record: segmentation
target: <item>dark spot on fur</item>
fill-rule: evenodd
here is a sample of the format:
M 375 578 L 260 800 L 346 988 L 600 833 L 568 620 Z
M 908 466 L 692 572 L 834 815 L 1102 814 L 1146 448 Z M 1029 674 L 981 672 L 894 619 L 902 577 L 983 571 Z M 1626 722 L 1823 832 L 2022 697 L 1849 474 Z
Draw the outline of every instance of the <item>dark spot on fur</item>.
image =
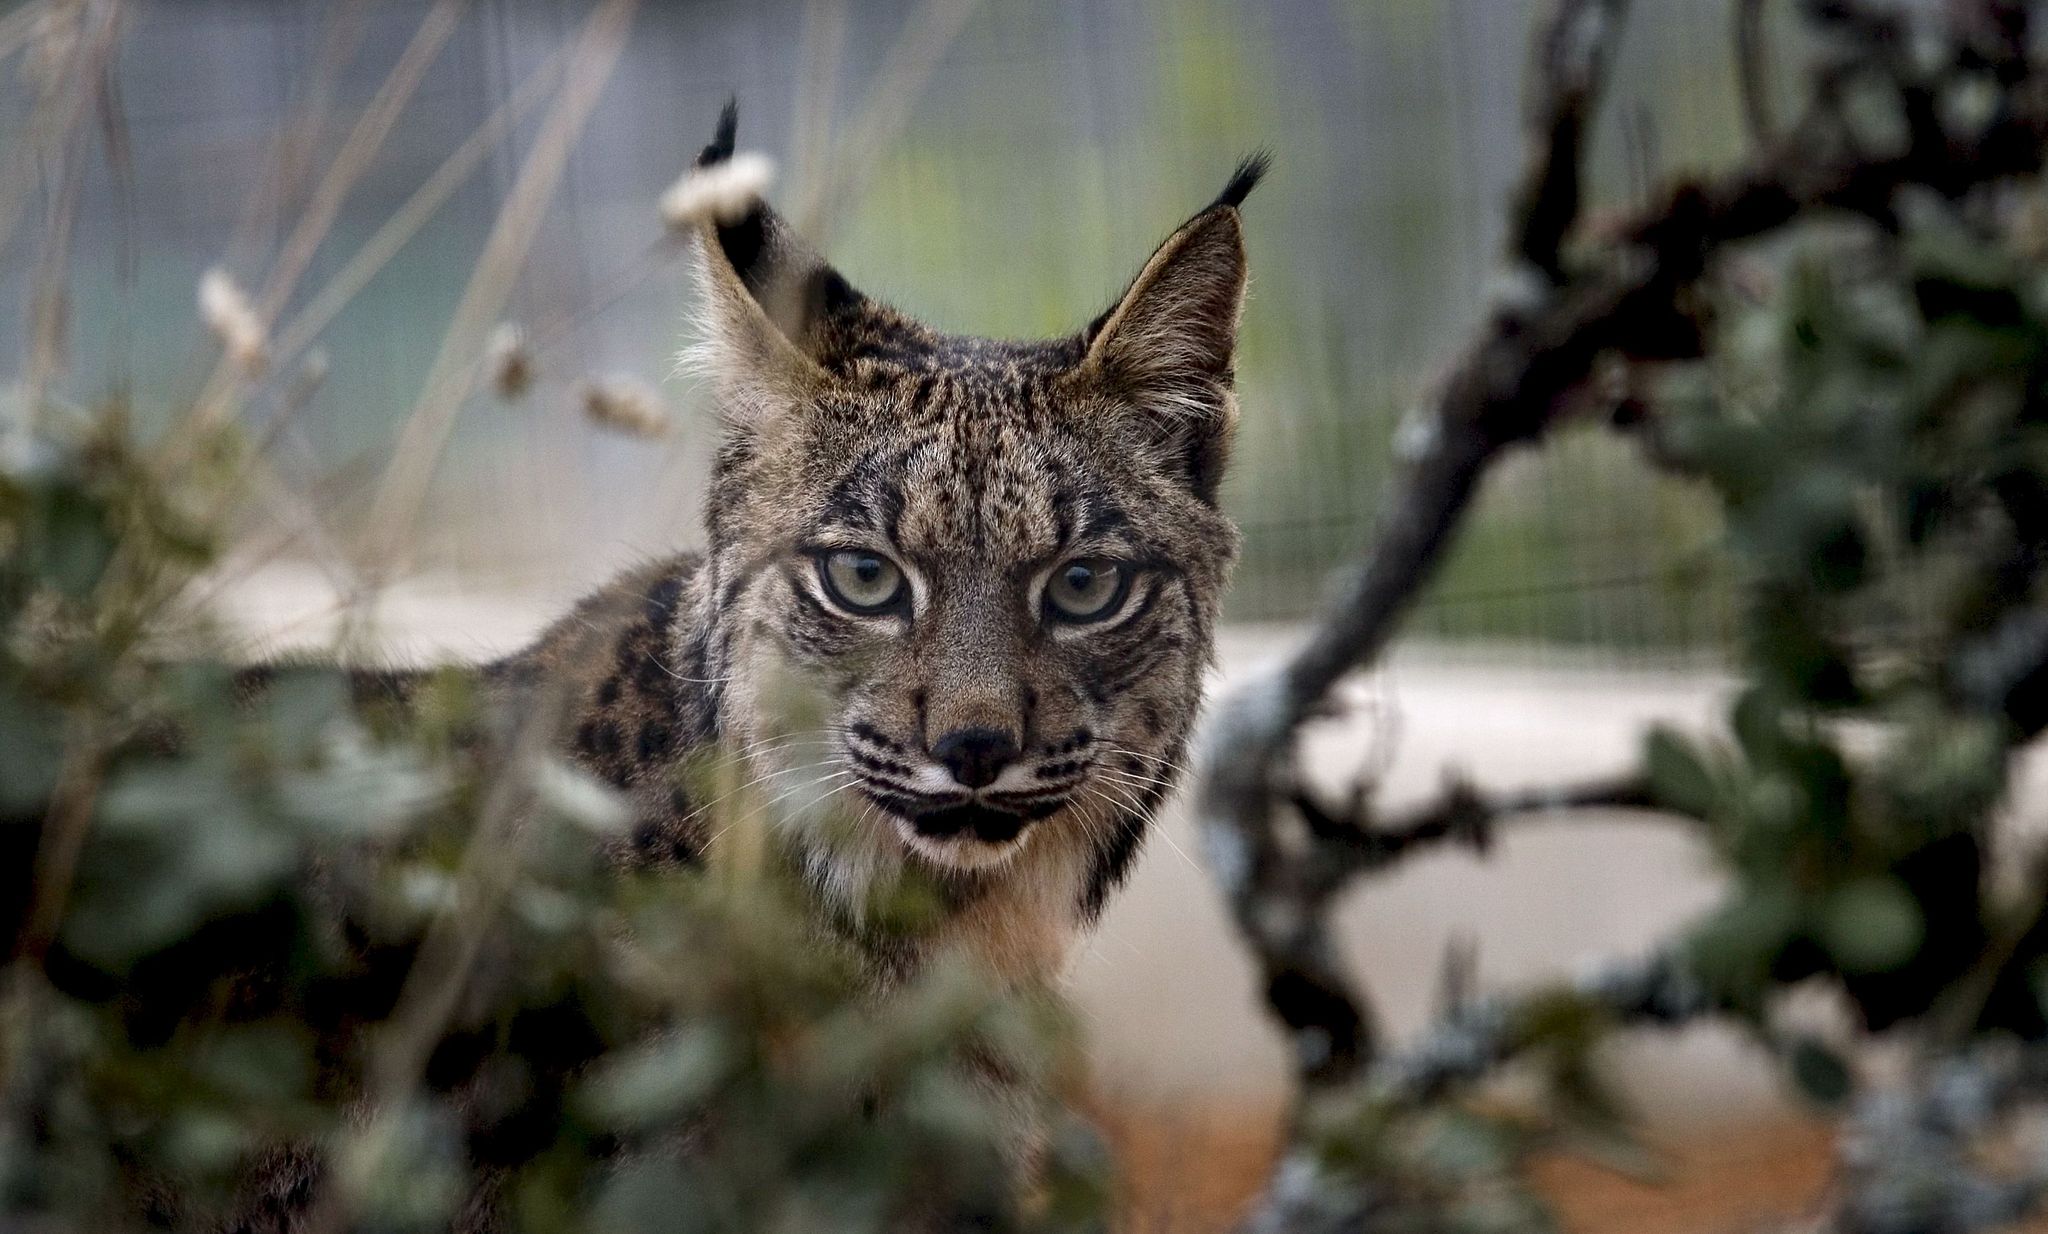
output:
M 820 282 L 820 294 L 822 306 L 827 313 L 838 313 L 858 307 L 865 299 L 837 271 L 826 269 Z
M 913 768 L 901 762 L 850 749 L 848 753 L 850 759 L 859 768 L 874 773 L 899 776 L 907 779 L 915 775 Z
M 597 691 L 597 702 L 602 706 L 609 707 L 617 703 L 621 692 L 621 683 L 617 674 L 606 678 Z
M 635 855 L 648 864 L 660 866 L 694 866 L 701 858 L 700 849 L 688 832 L 673 820 L 655 819 L 645 821 L 637 826 L 631 839 Z
M 656 695 L 664 693 L 667 689 L 668 675 L 654 652 L 648 652 L 640 658 L 634 669 L 633 678 L 636 689 L 643 694 Z
M 671 574 L 660 582 L 648 593 L 643 610 L 647 622 L 659 631 L 665 630 L 673 617 L 682 593 L 682 581 L 679 576 Z
M 869 724 L 862 722 L 857 722 L 850 727 L 849 732 L 854 735 L 887 752 L 894 753 L 902 753 L 903 747 Z
M 667 757 L 673 747 L 673 733 L 668 725 L 658 720 L 645 722 L 639 729 L 637 743 L 638 757 L 644 762 L 652 762 Z

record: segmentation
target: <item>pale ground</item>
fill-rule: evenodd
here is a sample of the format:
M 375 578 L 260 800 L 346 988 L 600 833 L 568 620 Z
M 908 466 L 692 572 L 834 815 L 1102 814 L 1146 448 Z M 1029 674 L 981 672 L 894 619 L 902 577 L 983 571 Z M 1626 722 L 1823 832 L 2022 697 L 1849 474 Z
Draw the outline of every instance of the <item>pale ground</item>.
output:
M 1716 882 L 1704 850 L 1653 816 L 1608 814 L 1511 826 L 1491 854 L 1433 853 L 1355 891 L 1340 916 L 1346 954 L 1372 990 L 1384 1026 L 1396 1037 L 1413 1031 L 1433 1008 L 1447 946 L 1470 946 L 1480 989 L 1555 978 L 1602 959 L 1638 951 L 1712 902 Z M 1384 769 L 1384 800 L 1396 804 L 1430 795 L 1452 767 L 1468 772 L 1482 787 L 1525 788 L 1614 774 L 1629 767 L 1647 724 L 1708 727 L 1723 710 L 1728 682 L 1705 672 L 1624 671 L 1558 656 L 1410 648 L 1353 689 L 1350 716 L 1323 726 L 1310 746 L 1318 768 L 1338 779 L 1357 766 Z M 1128 886 L 1075 963 L 1071 990 L 1089 1018 L 1098 1079 L 1108 1091 L 1147 1103 L 1268 1108 L 1285 1090 L 1282 1044 L 1259 1012 L 1251 968 L 1201 867 L 1202 847 L 1178 804 L 1169 809 Z M 1693 1030 L 1681 1035 L 1646 1034 L 1623 1047 L 1618 1062 L 1641 1106 L 1673 1129 L 1751 1120 L 1783 1108 L 1768 1065 L 1722 1032 Z M 559 608 L 553 600 L 470 593 L 415 584 L 388 595 L 379 610 L 378 639 L 395 657 L 478 658 L 518 645 Z M 332 636 L 333 595 L 318 574 L 273 568 L 233 595 L 229 616 L 262 643 L 319 646 Z M 1292 646 L 1297 628 L 1232 628 L 1223 639 L 1220 689 Z
M 1506 824 L 1488 855 L 1452 850 L 1423 856 L 1351 893 L 1337 922 L 1346 957 L 1371 991 L 1384 1029 L 1397 1039 L 1420 1028 L 1437 1005 L 1447 948 L 1469 947 L 1478 989 L 1513 987 L 1568 975 L 1603 959 L 1636 954 L 1713 902 L 1716 883 L 1706 851 L 1653 814 L 1553 815 Z M 1382 801 L 1395 808 L 1430 797 L 1454 768 L 1483 788 L 1509 790 L 1603 778 L 1629 770 L 1647 726 L 1660 722 L 1698 730 L 1724 711 L 1729 682 L 1702 672 L 1628 671 L 1512 652 L 1408 649 L 1349 691 L 1350 715 L 1321 726 L 1309 742 L 1311 765 L 1335 779 L 1364 767 L 1382 776 Z M 1170 808 L 1128 891 L 1116 902 L 1076 972 L 1075 993 L 1094 1016 L 1094 1049 L 1103 1081 L 1169 1100 L 1256 1100 L 1283 1091 L 1287 1064 L 1281 1041 L 1257 1012 L 1255 975 L 1200 864 L 1204 854 L 1184 809 Z M 1767 1065 L 1720 1031 L 1692 1031 L 1631 1039 L 1617 1060 L 1642 1108 L 1679 1123 L 1746 1121 L 1781 1108 Z M 1298 628 L 1229 629 L 1222 640 L 1220 690 L 1295 644 Z

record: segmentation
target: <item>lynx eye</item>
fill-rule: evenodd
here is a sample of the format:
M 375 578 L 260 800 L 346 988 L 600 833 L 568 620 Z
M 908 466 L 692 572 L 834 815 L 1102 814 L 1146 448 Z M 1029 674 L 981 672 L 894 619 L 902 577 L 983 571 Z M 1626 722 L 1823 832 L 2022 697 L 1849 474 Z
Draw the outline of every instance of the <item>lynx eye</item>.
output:
M 899 605 L 906 591 L 904 573 L 894 562 L 879 553 L 863 550 L 838 550 L 823 554 L 819 559 L 819 573 L 827 594 L 837 605 L 856 615 L 874 615 L 888 612 Z
M 1128 589 L 1131 571 L 1118 562 L 1100 558 L 1076 558 L 1063 563 L 1055 569 L 1045 588 L 1044 601 L 1048 617 L 1067 622 L 1082 623 L 1106 620 L 1120 606 Z

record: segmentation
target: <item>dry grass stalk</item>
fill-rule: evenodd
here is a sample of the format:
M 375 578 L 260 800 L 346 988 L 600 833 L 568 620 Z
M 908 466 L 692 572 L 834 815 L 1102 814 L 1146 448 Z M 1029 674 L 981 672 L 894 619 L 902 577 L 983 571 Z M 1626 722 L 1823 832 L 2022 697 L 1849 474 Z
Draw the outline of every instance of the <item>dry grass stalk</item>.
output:
M 122 11 L 117 0 L 71 0 L 65 4 L 41 3 L 1 20 L 20 23 L 0 27 L 0 34 L 11 46 L 29 49 L 23 72 L 36 81 L 35 100 L 0 172 L 0 252 L 5 250 L 37 190 L 49 192 L 52 205 L 45 220 L 32 297 L 23 428 L 32 426 L 61 357 L 66 314 L 65 275 L 89 132 L 85 124 L 118 41 Z
M 389 263 L 501 144 L 514 126 L 525 119 L 555 85 L 566 62 L 566 48 L 551 53 L 413 193 L 278 333 L 278 354 L 285 361 L 311 344 L 368 283 Z
M 334 6 L 324 22 L 320 45 L 309 71 L 305 73 L 291 116 L 281 123 L 269 146 L 270 172 L 246 205 L 227 244 L 221 264 L 238 269 L 260 269 L 268 261 L 272 241 L 288 222 L 287 211 L 305 204 L 300 194 L 310 186 L 314 169 L 312 163 L 321 136 L 329 127 L 340 79 L 357 54 L 367 27 L 366 16 L 378 0 L 347 0 Z
M 500 323 L 493 331 L 486 348 L 486 367 L 491 385 L 500 398 L 509 401 L 517 400 L 528 392 L 536 376 L 535 358 L 525 332 L 518 324 L 509 321 Z
M 582 389 L 579 400 L 585 416 L 594 423 L 609 430 L 640 438 L 656 438 L 667 434 L 671 425 L 667 406 L 659 392 L 645 382 L 629 377 L 612 377 L 587 383 Z
M 614 71 L 637 7 L 637 0 L 607 0 L 587 17 L 571 54 L 565 86 L 551 108 L 499 214 L 448 327 L 418 399 L 400 435 L 395 453 L 378 488 L 358 563 L 372 580 L 388 572 L 409 534 L 460 410 L 473 387 L 486 337 L 501 314 L 567 165 L 569 154 Z
M 265 332 L 276 319 L 335 220 L 346 197 L 369 166 L 452 34 L 466 0 L 438 0 L 357 122 L 318 185 L 254 301 Z M 214 370 L 193 410 L 201 425 L 216 425 L 237 411 L 236 372 L 225 362 Z
M 254 377 L 265 369 L 270 351 L 264 322 L 244 289 L 225 270 L 216 266 L 205 271 L 198 283 L 197 302 L 201 320 L 222 345 L 225 360 L 245 376 Z
M 911 107 L 927 86 L 942 59 L 979 5 L 979 0 L 925 0 L 909 18 L 845 134 L 831 143 L 834 171 L 807 178 L 791 213 L 799 232 L 822 244 L 827 237 L 826 204 L 854 197 L 878 160 L 878 155 L 897 138 L 908 122 Z

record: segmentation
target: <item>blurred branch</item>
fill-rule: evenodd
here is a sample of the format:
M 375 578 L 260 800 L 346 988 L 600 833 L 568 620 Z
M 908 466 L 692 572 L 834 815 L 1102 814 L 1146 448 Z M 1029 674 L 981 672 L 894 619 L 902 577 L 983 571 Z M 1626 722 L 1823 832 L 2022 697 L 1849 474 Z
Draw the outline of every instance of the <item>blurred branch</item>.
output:
M 2042 168 L 2048 101 L 2041 74 L 2012 44 L 2013 16 L 1999 0 L 1951 6 L 1955 73 L 1962 74 L 1979 46 L 2005 47 L 2002 98 L 1980 121 L 1946 122 L 1932 103 L 1950 71 L 1917 55 L 1909 66 L 1897 17 L 1842 0 L 1809 0 L 1805 14 L 1841 45 L 1823 72 L 1885 76 L 1901 105 L 1909 139 L 1895 152 L 1862 149 L 1834 94 L 1823 88 L 1805 117 L 1743 167 L 1675 187 L 1656 205 L 1601 230 L 1606 243 L 1568 269 L 1560 254 L 1581 213 L 1578 161 L 1620 6 L 1565 0 L 1539 38 L 1528 169 L 1516 197 L 1507 272 L 1486 323 L 1453 366 L 1430 407 L 1401 430 L 1405 470 L 1389 495 L 1375 541 L 1299 651 L 1279 669 L 1246 684 L 1221 703 L 1204 738 L 1195 810 L 1212 853 L 1212 868 L 1261 967 L 1269 1005 L 1291 1034 L 1307 1110 L 1343 1090 L 1374 1060 L 1369 1005 L 1337 960 L 1322 917 L 1329 899 L 1352 877 L 1432 842 L 1475 836 L 1501 808 L 1454 794 L 1381 839 L 1319 811 L 1298 788 L 1293 739 L 1339 679 L 1376 657 L 1441 560 L 1489 466 L 1505 449 L 1536 438 L 1580 407 L 1601 363 L 1697 357 L 1702 342 L 1686 296 L 1719 251 L 1823 211 L 1844 210 L 1882 218 L 1899 188 L 1915 185 L 1946 197 Z M 1308 843 L 1280 826 L 1283 806 L 1292 804 L 1308 826 Z M 1291 1182 L 1284 1166 L 1266 1206 L 1284 1205 Z M 1371 1228 L 1309 1221 L 1298 1227 L 1253 1223 L 1253 1228 Z M 1639 785 L 1616 790 L 1632 805 Z M 1971 39 L 1978 25 L 1997 35 Z
M 1567 1006 L 1608 1026 L 1676 1026 L 1709 1015 L 1718 1008 L 1708 993 L 1675 958 L 1661 954 L 1608 966 L 1567 984 L 1522 995 L 1481 999 L 1459 1005 L 1433 1025 L 1413 1046 L 1378 1062 L 1354 1085 L 1322 1092 L 1304 1122 L 1323 1126 L 1346 1123 L 1348 1114 L 1392 1119 L 1437 1100 L 1458 1087 L 1484 1079 L 1503 1064 L 1547 1042 L 1543 1025 L 1557 1021 L 1556 1009 Z M 1239 1227 L 1243 1234 L 1344 1234 L 1411 1227 L 1407 1197 L 1350 1174 L 1342 1161 L 1297 1138 L 1275 1169 L 1272 1186 Z
M 1545 822 L 1562 813 L 1595 809 L 1662 810 L 1646 781 L 1635 776 L 1571 786 L 1530 790 L 1488 798 L 1462 777 L 1454 777 L 1437 800 L 1390 821 L 1373 819 L 1365 794 L 1361 790 L 1341 813 L 1324 808 L 1310 793 L 1297 788 L 1290 800 L 1316 842 L 1316 857 L 1329 863 L 1339 881 L 1397 864 L 1416 850 L 1446 844 L 1463 845 L 1483 854 L 1492 847 L 1499 821 L 1510 816 Z
M 1374 1066 L 1370 1080 L 1382 1100 L 1427 1101 L 1456 1085 L 1481 1079 L 1530 1043 L 1528 1028 L 1533 1006 L 1569 999 L 1616 1025 L 1669 1026 L 1683 1024 L 1716 1011 L 1718 1005 L 1682 962 L 1670 955 L 1658 954 L 1597 969 L 1561 987 L 1520 995 L 1477 999 L 1457 1008 L 1428 1029 L 1416 1044 Z
M 1585 371 L 1598 347 L 1583 338 L 1576 319 L 1615 311 L 1613 289 L 1596 286 L 1589 295 L 1525 275 L 1496 305 L 1489 328 L 1466 354 L 1412 443 L 1407 474 L 1384 515 L 1374 549 L 1304 648 L 1274 677 L 1253 683 L 1222 704 L 1206 738 L 1207 763 L 1196 803 L 1218 874 L 1240 926 L 1260 956 L 1270 1003 L 1296 1036 L 1297 1062 L 1310 1085 L 1340 1083 L 1373 1052 L 1367 1012 L 1338 968 L 1320 919 L 1320 907 L 1334 889 L 1326 876 L 1286 850 L 1274 826 L 1273 808 L 1296 730 L 1339 677 L 1377 654 L 1400 613 L 1434 568 L 1493 454 L 1529 434 L 1553 413 L 1552 403 Z M 1538 67 L 1556 76 L 1537 82 L 1530 113 L 1536 141 L 1517 201 L 1522 215 L 1514 229 L 1518 263 L 1548 269 L 1580 208 L 1579 164 L 1586 117 L 1596 100 L 1606 47 L 1620 32 L 1619 7 L 1592 0 L 1564 0 L 1539 44 Z M 1288 912 L 1268 912 L 1274 902 L 1291 906 Z
M 1529 162 L 1512 208 L 1518 226 L 1517 249 L 1521 257 L 1556 282 L 1564 280 L 1560 246 L 1580 214 L 1585 140 L 1625 14 L 1627 0 L 1564 0 L 1536 45 L 1530 78 L 1534 91 L 1526 116 L 1530 135 Z

